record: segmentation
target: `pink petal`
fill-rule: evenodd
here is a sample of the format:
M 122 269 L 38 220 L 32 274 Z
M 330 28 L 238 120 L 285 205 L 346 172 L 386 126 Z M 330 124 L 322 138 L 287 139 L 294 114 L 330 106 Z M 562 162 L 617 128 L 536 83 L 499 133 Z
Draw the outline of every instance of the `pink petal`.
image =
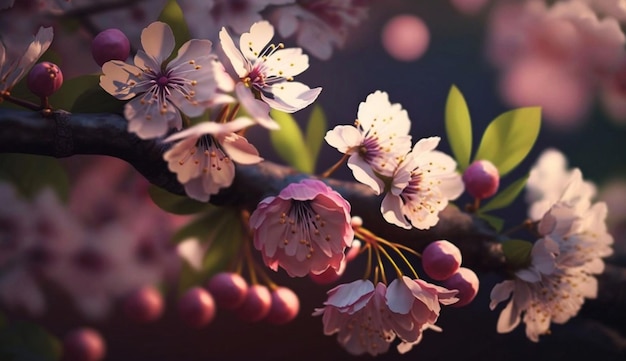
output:
M 227 30 L 223 27 L 220 32 L 219 35 L 221 45 L 224 52 L 230 61 L 231 65 L 239 77 L 244 77 L 248 72 L 246 65 L 248 62 L 244 57 L 242 53 L 238 50 L 229 34 Z
M 170 27 L 165 23 L 157 21 L 152 23 L 141 32 L 141 40 L 142 46 L 147 55 L 153 59 L 156 64 L 161 65 L 171 54 L 175 45 L 175 41 L 173 33 Z M 152 68 L 156 70 L 160 68 Z

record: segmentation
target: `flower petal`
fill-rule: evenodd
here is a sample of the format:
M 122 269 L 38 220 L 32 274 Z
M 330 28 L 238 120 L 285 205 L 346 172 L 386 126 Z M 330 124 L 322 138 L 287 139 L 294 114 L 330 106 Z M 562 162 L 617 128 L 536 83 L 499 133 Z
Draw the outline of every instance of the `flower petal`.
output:
M 353 126 L 343 125 L 339 125 L 334 128 L 326 133 L 325 138 L 324 138 L 329 145 L 336 148 L 342 153 L 348 153 L 351 149 L 359 146 L 363 142 L 363 137 L 361 133 L 358 129 Z
M 260 57 L 262 52 L 270 42 L 274 35 L 274 28 L 268 21 L 261 21 L 253 24 L 250 29 L 251 32 L 243 33 L 240 38 L 240 49 L 246 59 L 255 60 Z
M 289 82 L 285 81 L 271 86 L 271 93 L 275 97 L 271 98 L 262 93 L 261 94 L 261 98 L 274 109 L 280 110 L 288 113 L 292 113 L 300 110 L 306 107 L 315 101 L 319 95 L 322 89 L 321 87 L 311 89 L 304 84 L 297 82 Z
M 175 39 L 171 28 L 164 22 L 157 21 L 152 23 L 141 32 L 141 40 L 142 46 L 146 54 L 157 64 L 163 64 L 167 58 L 171 55 L 175 45 Z
M 249 63 L 248 62 L 240 51 L 236 47 L 232 39 L 227 30 L 223 27 L 219 34 L 220 42 L 223 50 L 227 57 L 230 61 L 231 65 L 239 77 L 243 77 L 247 74 L 248 70 L 245 65 Z
M 241 164 L 255 164 L 260 162 L 264 159 L 260 157 L 257 149 L 253 145 L 248 142 L 246 138 L 233 133 L 231 133 L 220 139 L 220 143 L 230 158 L 234 161 Z

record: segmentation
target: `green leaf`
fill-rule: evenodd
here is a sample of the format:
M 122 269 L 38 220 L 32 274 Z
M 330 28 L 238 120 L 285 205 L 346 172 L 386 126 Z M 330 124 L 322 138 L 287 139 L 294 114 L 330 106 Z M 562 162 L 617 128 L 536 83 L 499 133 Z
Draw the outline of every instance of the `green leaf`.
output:
M 167 23 L 172 29 L 175 39 L 175 49 L 179 49 L 184 43 L 191 39 L 187 24 L 184 18 L 183 13 L 176 0 L 169 0 L 159 15 L 158 20 Z M 170 60 L 176 55 L 173 53 Z
M 483 136 L 479 147 L 475 157 L 476 160 L 489 160 L 497 167 L 501 176 L 503 176 L 515 168 L 528 154 L 532 148 L 539 134 L 541 122 L 541 107 L 527 107 L 525 108 L 520 108 L 506 112 L 500 115 L 489 124 Z
M 314 170 L 321 147 L 322 146 L 327 129 L 327 123 L 325 114 L 321 106 L 315 104 L 312 109 L 308 122 L 305 141 L 310 155 L 313 169 Z
M 25 198 L 32 198 L 42 189 L 48 187 L 52 188 L 57 194 L 61 200 L 66 201 L 69 197 L 69 181 L 66 173 L 57 159 L 51 157 L 25 154 L 8 153 L 0 154 L 0 179 L 12 183 Z
M 90 74 L 86 75 L 80 76 L 67 80 L 57 92 L 50 96 L 49 100 L 52 107 L 59 109 L 70 110 L 78 98 L 84 93 L 90 89 L 99 88 L 100 74 Z
M 148 192 L 153 202 L 162 209 L 170 213 L 182 215 L 195 214 L 208 209 L 215 207 L 208 203 L 203 203 L 185 196 L 176 195 L 154 185 L 150 185 Z
M 280 125 L 280 129 L 271 131 L 270 134 L 270 139 L 274 148 L 280 157 L 289 165 L 301 172 L 308 173 L 313 173 L 313 162 L 307 146 L 304 140 L 302 132 L 296 121 L 291 114 L 282 112 L 272 109 L 271 114 L 272 118 Z
M 506 207 L 512 203 L 521 192 L 524 188 L 528 179 L 528 174 L 516 181 L 510 185 L 504 190 L 500 192 L 489 202 L 479 209 L 479 212 L 486 212 Z
M 533 244 L 527 241 L 523 240 L 507 240 L 502 243 L 502 247 L 506 260 L 507 265 L 515 270 L 524 268 L 528 267 L 531 263 L 531 253 Z
M 122 114 L 126 101 L 119 100 L 114 97 L 101 88 L 99 84 L 96 86 L 86 90 L 76 99 L 72 106 L 70 111 L 76 113 L 113 113 Z
M 61 355 L 61 347 L 60 342 L 41 327 L 33 323 L 25 322 L 15 322 L 0 330 L 0 359 L 4 360 L 37 361 L 54 361 L 59 359 Z
M 446 133 L 453 153 L 462 173 L 468 167 L 471 154 L 472 144 L 472 131 L 470 114 L 465 100 L 459 89 L 454 84 L 450 89 L 446 104 L 445 113 L 445 121 Z
M 495 216 L 484 214 L 478 213 L 477 216 L 482 219 L 486 221 L 496 232 L 501 232 L 504 225 L 504 220 L 501 218 Z
M 186 263 L 181 272 L 179 286 L 181 291 L 205 281 L 214 274 L 228 268 L 239 251 L 244 236 L 244 229 L 239 216 L 239 209 L 232 207 L 215 207 L 213 211 L 208 212 L 181 229 L 174 237 L 175 242 L 180 242 L 191 237 L 196 238 L 199 242 L 207 244 L 207 249 L 202 259 L 202 268 L 198 271 Z

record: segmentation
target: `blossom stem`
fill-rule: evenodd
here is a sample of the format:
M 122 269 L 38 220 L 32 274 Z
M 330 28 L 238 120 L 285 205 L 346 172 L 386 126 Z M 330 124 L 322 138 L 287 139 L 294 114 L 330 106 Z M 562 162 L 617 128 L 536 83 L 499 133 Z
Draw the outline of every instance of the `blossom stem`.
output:
M 37 111 L 42 110 L 42 106 L 36 104 L 28 101 L 11 96 L 9 92 L 0 92 L 0 100 L 4 99 L 10 102 L 26 108 L 32 110 Z
M 381 251 L 389 261 L 395 270 L 398 278 L 402 278 L 403 274 L 403 273 L 391 256 L 384 248 L 379 246 L 380 253 Z
M 320 175 L 321 178 L 327 178 L 343 164 L 343 163 L 347 161 L 347 160 L 351 154 L 347 153 L 342 156 L 342 157 L 339 161 L 332 166 Z
M 233 120 L 237 114 L 240 108 L 240 103 L 236 103 L 233 108 L 228 117 L 227 122 L 229 122 Z
M 259 284 L 258 280 L 255 267 L 255 261 L 254 261 L 250 247 L 250 243 L 248 242 L 243 242 L 245 243 L 244 248 L 246 263 L 248 270 L 251 284 Z
M 382 278 L 384 284 L 387 284 L 387 281 L 384 267 L 380 253 L 381 249 L 376 245 L 374 245 L 374 250 L 376 254 L 378 263 L 378 267 L 380 268 L 381 279 Z
M 534 222 L 530 219 L 526 219 L 521 223 L 509 229 L 502 233 L 502 235 L 509 236 L 515 232 L 525 228 L 531 230 L 538 224 L 538 221 Z
M 229 104 L 225 104 L 227 105 L 224 105 L 218 114 L 217 119 L 218 123 L 226 123 L 226 119 L 230 105 Z
M 420 278 L 412 265 L 408 260 L 406 257 L 397 246 L 401 246 L 388 241 L 387 245 L 399 255 L 415 277 L 416 279 Z
M 262 266 L 255 262 L 252 263 L 253 267 L 254 266 L 257 273 L 263 280 L 264 283 L 272 290 L 276 290 L 280 286 L 271 280 L 271 279 L 266 273 L 262 267 Z
M 363 279 L 367 279 L 371 276 L 372 266 L 372 246 L 368 243 L 367 242 L 364 248 L 365 249 L 367 249 L 368 254 L 366 268 L 365 273 Z

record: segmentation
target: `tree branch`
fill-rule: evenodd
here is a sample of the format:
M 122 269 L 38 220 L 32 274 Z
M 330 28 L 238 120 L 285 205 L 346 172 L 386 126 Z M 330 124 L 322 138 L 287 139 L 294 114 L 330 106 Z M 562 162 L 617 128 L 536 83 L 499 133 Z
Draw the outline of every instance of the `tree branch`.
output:
M 172 193 L 183 195 L 184 190 L 174 174 L 168 170 L 162 154 L 171 146 L 159 140 L 143 140 L 127 131 L 127 121 L 119 114 L 73 114 L 63 111 L 56 111 L 46 116 L 40 112 L 6 109 L 0 109 L 0 152 L 28 153 L 62 158 L 80 154 L 95 154 L 112 156 L 124 160 L 133 166 L 150 182 Z M 366 227 L 391 240 L 409 245 L 419 251 L 432 240 L 447 239 L 458 245 L 464 256 L 464 264 L 479 270 L 501 270 L 504 265 L 504 259 L 500 245 L 496 238 L 497 234 L 483 222 L 451 205 L 440 214 L 440 223 L 429 231 L 412 230 L 408 231 L 385 222 L 379 211 L 381 198 L 375 195 L 368 186 L 357 183 L 331 179 L 326 182 L 344 196 L 352 204 L 352 214 L 362 217 Z M 235 179 L 231 187 L 212 197 L 210 202 L 219 205 L 236 205 L 253 209 L 261 199 L 269 195 L 275 195 L 288 184 L 311 176 L 299 173 L 288 167 L 266 161 L 256 165 L 248 166 L 237 165 Z

